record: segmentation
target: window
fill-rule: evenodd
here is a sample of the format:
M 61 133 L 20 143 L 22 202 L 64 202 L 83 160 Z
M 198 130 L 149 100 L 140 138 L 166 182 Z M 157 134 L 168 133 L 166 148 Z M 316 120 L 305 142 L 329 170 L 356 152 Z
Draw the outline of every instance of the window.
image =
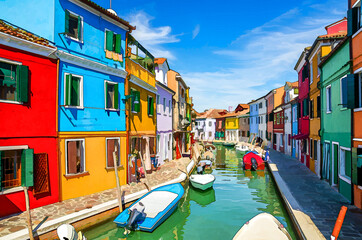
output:
M 209 137 L 212 137 L 212 132 L 209 132 Z
M 66 174 L 77 174 L 85 172 L 85 167 L 84 140 L 66 140 L 66 144 L 65 142 L 66 148 Z
M 33 149 L 16 149 L 14 150 L 10 150 L 0 151 L 0 172 L 3 172 L 0 176 L 1 180 L 0 185 L 0 192 L 2 188 L 4 190 L 8 189 L 21 186 L 33 186 Z
M 131 101 L 132 99 L 131 105 L 131 109 L 132 113 L 136 113 L 140 112 L 140 92 L 133 89 L 131 89 L 131 97 L 132 95 Z
M 351 153 L 348 149 L 341 147 L 340 148 L 340 158 L 339 165 L 340 163 L 339 171 L 340 177 L 343 177 L 348 179 L 349 181 L 351 177 Z
M 320 96 L 317 96 L 317 117 L 320 118 L 321 116 L 321 105 Z
M 75 14 L 70 12 L 67 10 L 65 10 L 65 30 L 66 36 L 70 37 L 70 38 L 82 41 L 82 34 L 83 20 L 81 16 Z
M 310 118 L 314 118 L 314 103 L 313 105 L 314 101 L 315 100 L 311 100 L 310 103 Z
M 312 61 L 310 64 L 310 84 L 314 83 L 313 82 L 313 58 Z
M 347 76 L 345 76 L 340 79 L 340 103 L 342 107 L 343 108 L 347 107 Z
M 153 116 L 154 114 L 154 98 L 152 96 L 148 96 L 148 114 L 149 116 Z M 164 112 L 165 110 L 165 103 L 164 105 Z M 165 102 L 165 99 L 164 100 Z
M 304 99 L 303 102 L 303 116 L 308 116 L 309 110 L 309 102 L 308 104 L 309 99 Z
M 311 153 L 310 157 L 313 158 L 313 139 L 310 139 L 310 153 Z M 314 160 L 316 160 L 315 158 Z
M 210 120 L 209 122 L 209 126 L 211 127 L 212 126 L 212 122 Z
M 109 30 L 106 30 L 105 33 L 105 49 L 109 51 L 117 53 L 121 53 L 122 47 L 121 45 L 122 41 L 122 36 L 121 34 L 117 34 Z
M 119 99 L 118 84 L 113 82 L 105 81 L 105 93 L 106 97 L 105 102 L 106 109 L 116 109 L 117 111 L 119 104 Z
M 314 145 L 313 143 L 314 147 L 314 155 L 313 153 L 314 157 L 314 160 L 317 160 L 317 151 L 319 147 L 317 144 L 318 144 L 316 139 L 315 141 L 314 139 Z
M 121 166 L 120 155 L 120 142 L 119 138 L 107 138 L 106 141 L 106 152 L 107 164 L 107 168 L 114 168 L 114 155 L 116 158 L 116 162 L 118 167 Z
M 8 62 L 0 61 L 0 100 L 12 101 L 23 102 L 28 102 L 28 73 L 29 71 L 27 66 L 16 64 L 10 61 Z
M 259 103 L 259 108 L 262 108 L 262 103 L 263 102 Z
M 329 85 L 326 89 L 326 107 L 327 113 L 330 113 L 332 109 L 331 108 L 331 85 Z
M 321 61 L 321 56 L 322 58 L 321 53 L 321 51 L 319 51 L 317 57 L 317 65 L 318 67 Z M 321 72 L 319 66 L 318 69 L 318 76 L 320 76 Z
M 273 144 L 276 144 L 276 134 L 274 132 L 273 137 Z
M 65 74 L 65 104 L 66 106 L 79 107 L 83 107 L 83 77 L 81 76 L 69 74 Z
M 171 100 L 169 100 L 169 105 L 168 103 L 169 111 L 169 115 L 171 116 L 172 111 Z

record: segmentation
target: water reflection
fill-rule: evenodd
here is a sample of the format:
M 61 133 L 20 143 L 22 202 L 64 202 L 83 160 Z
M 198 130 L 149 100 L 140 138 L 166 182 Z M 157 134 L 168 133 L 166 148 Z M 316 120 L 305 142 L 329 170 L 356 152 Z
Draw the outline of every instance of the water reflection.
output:
M 199 190 L 192 187 L 189 190 L 190 200 L 194 201 L 195 202 L 199 205 L 203 207 L 205 207 L 210 204 L 216 201 L 215 190 L 212 188 L 209 189 L 204 191 Z

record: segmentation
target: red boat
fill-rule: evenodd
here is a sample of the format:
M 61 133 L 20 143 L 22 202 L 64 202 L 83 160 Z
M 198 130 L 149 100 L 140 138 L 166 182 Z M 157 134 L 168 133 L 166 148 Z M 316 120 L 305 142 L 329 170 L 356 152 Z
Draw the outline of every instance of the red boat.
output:
M 265 164 L 262 158 L 254 152 L 248 152 L 243 158 L 243 166 L 244 170 L 264 170 L 265 166 Z

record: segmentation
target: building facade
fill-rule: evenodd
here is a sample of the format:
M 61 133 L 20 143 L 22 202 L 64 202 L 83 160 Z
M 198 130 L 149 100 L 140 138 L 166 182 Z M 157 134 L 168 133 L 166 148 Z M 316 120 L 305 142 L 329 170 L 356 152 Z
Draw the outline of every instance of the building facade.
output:
M 292 156 L 292 150 L 293 146 L 292 141 L 292 101 L 298 96 L 297 91 L 298 93 L 298 82 L 287 82 L 284 86 L 284 104 L 282 108 L 284 109 L 284 140 L 285 146 L 284 150 L 285 154 Z
M 267 135 L 267 120 L 268 122 L 267 115 L 267 107 L 266 103 L 265 96 L 262 97 L 256 100 L 256 104 L 258 105 L 258 136 L 263 139 L 266 139 Z
M 292 126 L 292 157 L 299 159 L 299 149 L 300 145 L 299 140 L 298 140 L 294 138 L 298 133 L 298 111 L 299 113 L 298 104 L 298 97 L 297 97 L 291 102 Z
M 57 146 L 57 129 L 58 125 L 57 112 L 57 61 L 54 52 L 56 48 L 49 41 L 0 20 L 0 113 L 1 117 L 0 134 L 0 204 L 1 208 L 0 217 L 24 211 L 26 210 L 23 187 L 32 187 L 28 191 L 30 208 L 35 208 L 57 202 L 59 201 L 59 174 Z
M 250 130 L 249 121 L 250 121 L 249 117 L 249 113 L 245 113 L 247 114 L 240 115 L 238 116 L 239 122 L 239 142 L 248 142 L 249 140 L 250 134 Z
M 259 106 L 254 100 L 249 103 L 248 104 L 250 109 L 250 113 L 249 117 L 250 119 L 250 125 L 249 123 L 250 129 L 250 134 L 252 138 L 256 136 L 258 136 L 259 132 Z
M 284 129 L 284 110 L 282 106 L 282 104 L 274 109 L 274 115 L 273 120 L 274 124 L 273 129 L 274 129 L 273 134 L 274 134 L 273 139 L 273 148 L 278 151 L 280 152 L 284 152 L 285 148 Z

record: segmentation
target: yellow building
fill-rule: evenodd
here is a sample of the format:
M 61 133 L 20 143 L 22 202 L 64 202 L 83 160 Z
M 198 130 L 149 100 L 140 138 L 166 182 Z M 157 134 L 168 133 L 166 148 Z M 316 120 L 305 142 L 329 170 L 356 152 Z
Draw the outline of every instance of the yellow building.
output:
M 129 172 L 128 181 L 132 182 L 136 181 L 136 171 L 139 167 L 143 167 L 148 172 L 152 171 L 151 159 L 155 159 L 156 149 L 156 96 L 157 92 L 154 69 L 154 57 L 140 44 L 133 39 L 133 43 L 137 48 L 136 52 L 142 51 L 144 55 L 143 57 L 133 54 L 129 54 L 130 57 L 126 59 L 126 66 L 128 85 L 126 88 L 127 104 L 127 129 L 129 132 L 129 157 L 128 162 Z M 131 51 L 129 47 L 129 52 Z
M 339 41 L 345 37 L 346 33 L 345 31 L 341 31 L 336 33 L 334 28 L 336 23 L 334 23 L 326 27 L 327 33 L 326 35 L 318 36 L 313 45 L 309 51 L 306 57 L 309 63 L 310 79 L 309 106 L 310 132 L 309 137 L 310 145 L 310 169 L 316 173 L 315 169 L 320 169 L 321 159 L 321 145 L 320 141 L 321 139 L 320 134 L 321 122 L 320 118 L 322 109 L 321 108 L 320 80 L 320 73 L 319 64 L 322 58 L 326 56 L 330 53 L 332 49 L 332 45 L 338 44 Z M 346 18 L 337 23 L 342 22 L 346 22 Z
M 229 113 L 225 119 L 225 140 L 228 141 L 238 141 L 239 137 L 238 136 L 239 122 L 236 114 L 234 113 Z

